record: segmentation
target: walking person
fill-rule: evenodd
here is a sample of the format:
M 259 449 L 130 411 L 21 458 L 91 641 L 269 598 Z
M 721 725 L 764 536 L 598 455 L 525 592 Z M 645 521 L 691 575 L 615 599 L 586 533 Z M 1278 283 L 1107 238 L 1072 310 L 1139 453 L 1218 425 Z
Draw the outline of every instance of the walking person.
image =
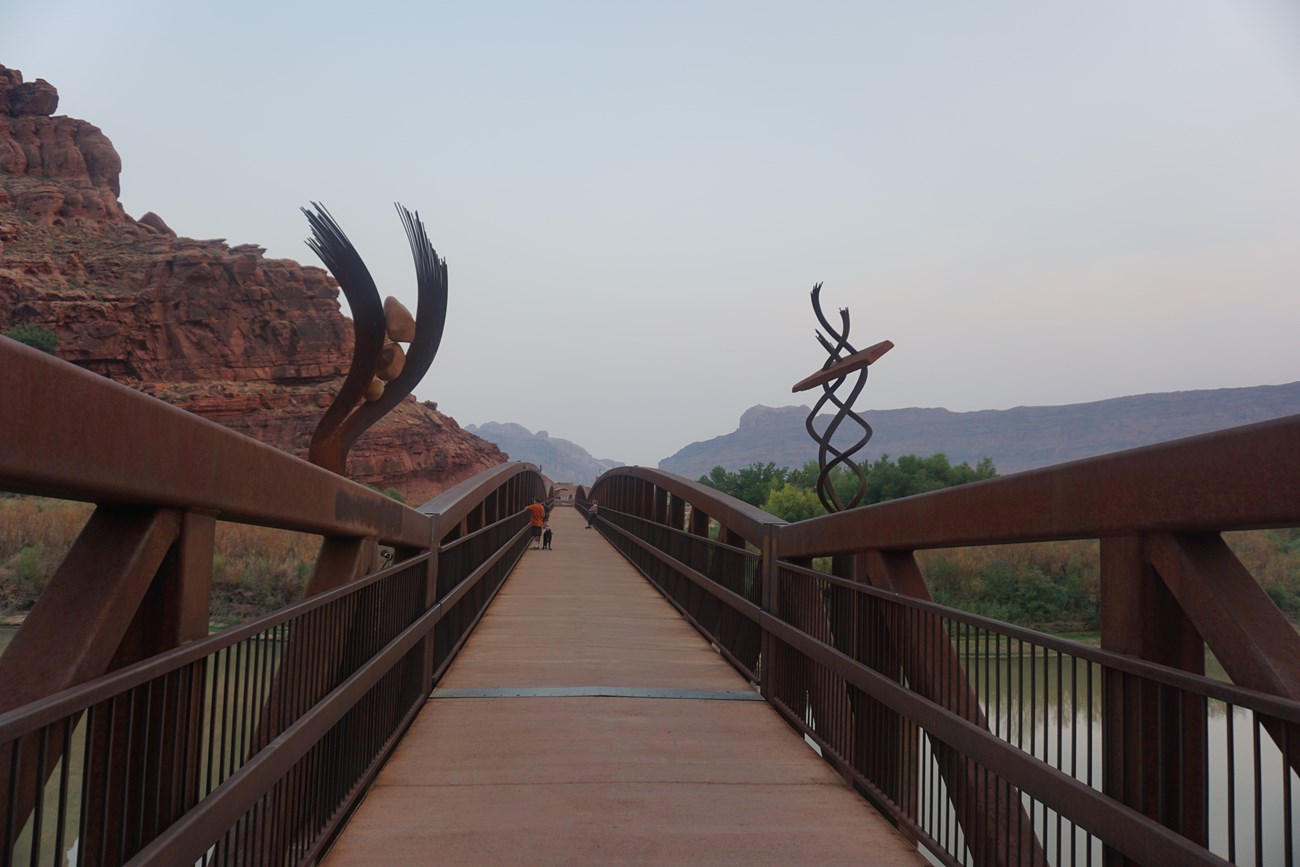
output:
M 533 502 L 525 508 L 529 511 L 531 532 L 533 542 L 532 547 L 535 549 L 541 549 L 541 542 L 542 532 L 545 521 L 545 508 L 541 503 L 540 499 L 534 498 Z
M 594 499 L 590 502 L 590 506 L 587 515 L 588 521 L 586 527 L 590 529 L 597 515 L 598 509 L 598 501 Z

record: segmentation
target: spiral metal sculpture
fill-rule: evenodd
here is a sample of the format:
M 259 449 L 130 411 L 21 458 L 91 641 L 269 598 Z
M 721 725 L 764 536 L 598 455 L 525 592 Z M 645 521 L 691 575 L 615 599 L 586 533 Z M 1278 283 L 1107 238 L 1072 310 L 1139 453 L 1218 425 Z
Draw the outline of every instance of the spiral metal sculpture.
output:
M 337 279 L 352 311 L 355 337 L 351 366 L 341 389 L 315 429 L 309 449 L 308 461 L 343 475 L 348 451 L 359 436 L 406 397 L 424 376 L 438 350 L 445 325 L 448 295 L 447 263 L 437 255 L 417 214 L 395 204 L 405 228 L 416 265 L 418 301 L 415 318 L 392 296 L 381 303 L 376 285 L 364 262 L 332 216 L 322 205 L 312 202 L 313 210 L 303 209 L 313 233 L 307 243 Z M 404 351 L 401 342 L 409 343 Z
M 869 441 L 873 433 L 872 427 L 851 408 L 865 386 L 868 366 L 894 346 L 891 341 L 882 341 L 860 352 L 849 343 L 850 318 L 848 308 L 840 308 L 841 327 L 837 330 L 822 312 L 820 301 L 821 283 L 816 283 L 811 292 L 812 307 L 819 323 L 832 340 L 819 331 L 815 335 L 829 356 L 820 371 L 795 385 L 791 391 L 798 392 L 821 385 L 822 393 L 804 423 L 809 434 L 819 445 L 818 457 L 819 471 L 816 488 L 819 499 L 829 513 L 857 507 L 865 498 L 867 485 L 866 471 L 852 459 Z M 831 473 L 837 466 L 844 466 L 853 472 L 858 482 L 856 492 L 846 505 L 831 482 Z M 861 428 L 861 436 L 843 451 L 831 442 L 845 420 L 850 420 Z M 828 402 L 836 406 L 836 413 L 824 432 L 819 434 L 814 425 L 815 418 Z M 853 373 L 857 375 L 846 400 L 835 394 Z

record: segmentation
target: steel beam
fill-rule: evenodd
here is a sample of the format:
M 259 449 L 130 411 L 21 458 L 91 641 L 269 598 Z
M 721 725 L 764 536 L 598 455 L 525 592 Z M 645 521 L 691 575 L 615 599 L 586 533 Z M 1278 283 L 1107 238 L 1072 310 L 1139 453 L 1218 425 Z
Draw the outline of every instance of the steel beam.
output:
M 106 672 L 162 562 L 178 535 L 182 518 L 175 510 L 100 507 L 94 512 L 0 660 L 0 713 L 26 704 Z
M 1297 462 L 1300 415 L 950 488 L 787 525 L 778 532 L 782 557 L 823 556 L 865 549 L 906 550 L 1128 535 L 1135 533 L 1194 532 L 1293 526 L 1300 511 L 1300 483 Z M 1288 481 L 1279 484 L 1279 471 Z
M 1103 669 L 1103 792 L 1204 846 L 1206 839 L 1205 788 L 1208 778 L 1204 760 L 1205 736 L 1201 722 L 1205 703 L 1175 690 L 1120 671 Z M 1200 634 L 1147 561 L 1142 537 L 1130 536 L 1100 540 L 1102 649 L 1204 675 L 1204 644 Z M 1109 848 L 1105 856 L 1107 865 L 1135 864 Z
M 376 536 L 385 543 L 416 545 L 427 543 L 428 523 L 417 512 L 385 496 L 269 446 L 27 346 L 8 340 L 0 342 L 0 406 L 17 407 L 34 423 L 6 425 L 0 457 L 0 475 L 6 490 L 107 504 L 179 508 L 219 515 L 224 519 L 327 535 Z
M 1025 811 L 1019 790 L 1005 783 L 940 740 L 932 739 L 935 757 L 975 865 L 1040 865 L 1048 863 L 1041 842 L 1035 837 L 1031 819 Z M 988 723 L 958 653 L 946 629 L 936 624 L 936 628 L 897 634 L 889 627 L 894 660 L 899 660 L 910 689 L 948 711 L 987 731 Z M 861 555 L 864 575 L 858 577 L 873 586 L 927 602 L 934 601 L 914 556 L 909 552 L 864 551 Z M 882 672 L 886 676 L 898 681 L 897 674 Z
M 648 467 L 621 467 L 603 474 L 593 487 L 592 497 L 602 497 L 603 491 L 594 490 L 608 483 L 617 483 L 621 480 L 640 479 L 680 495 L 695 508 L 702 508 L 709 516 L 735 531 L 756 546 L 761 542 L 764 523 L 785 524 L 782 520 L 756 507 L 724 495 L 715 489 L 676 475 Z M 619 506 L 621 511 L 636 512 L 630 508 Z
M 1202 635 L 1234 684 L 1300 701 L 1300 636 L 1249 572 L 1217 534 L 1181 535 L 1163 534 L 1148 538 L 1145 551 L 1164 585 Z M 1300 773 L 1300 728 L 1284 733 L 1278 725 L 1265 725 L 1286 755 L 1291 768 Z

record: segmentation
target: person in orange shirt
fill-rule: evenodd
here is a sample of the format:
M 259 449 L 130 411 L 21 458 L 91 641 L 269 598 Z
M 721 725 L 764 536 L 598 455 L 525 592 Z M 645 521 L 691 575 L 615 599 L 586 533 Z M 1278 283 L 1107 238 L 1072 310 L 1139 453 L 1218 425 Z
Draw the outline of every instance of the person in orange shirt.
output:
M 540 549 L 542 532 L 543 526 L 545 522 L 545 508 L 541 503 L 540 499 L 534 498 L 533 503 L 526 508 L 530 516 L 530 523 L 534 549 Z

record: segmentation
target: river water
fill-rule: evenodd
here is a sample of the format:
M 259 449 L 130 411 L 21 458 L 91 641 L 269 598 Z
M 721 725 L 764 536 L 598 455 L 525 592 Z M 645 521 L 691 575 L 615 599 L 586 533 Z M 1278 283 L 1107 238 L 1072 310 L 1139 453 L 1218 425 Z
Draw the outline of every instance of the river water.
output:
M 1056 657 L 1029 659 L 1007 655 L 995 660 L 980 659 L 977 667 L 964 658 L 968 671 L 981 670 L 984 682 L 973 682 L 992 729 L 1000 737 L 1097 789 L 1102 779 L 1102 740 L 1101 669 L 1079 661 L 1073 671 L 1068 663 L 1058 667 Z M 1209 701 L 1206 727 L 1209 834 L 1210 849 L 1225 859 L 1229 853 L 1229 807 L 1233 812 L 1235 864 L 1287 865 L 1283 844 L 1284 812 L 1288 798 L 1282 754 L 1267 732 L 1255 723 L 1253 711 L 1235 707 L 1230 715 L 1223 702 Z M 1101 845 L 1094 845 L 1090 854 L 1081 830 L 1072 836 L 1067 823 L 1062 834 L 1062 863 L 1101 863 Z M 1038 806 L 1033 821 L 1050 859 L 1056 863 L 1056 816 Z M 1293 841 L 1300 844 L 1300 776 L 1288 770 Z M 1217 661 L 1207 654 L 1207 674 L 1228 681 Z M 1256 803 L 1261 806 L 1256 827 Z M 1252 772 L 1258 761 L 1259 779 Z

